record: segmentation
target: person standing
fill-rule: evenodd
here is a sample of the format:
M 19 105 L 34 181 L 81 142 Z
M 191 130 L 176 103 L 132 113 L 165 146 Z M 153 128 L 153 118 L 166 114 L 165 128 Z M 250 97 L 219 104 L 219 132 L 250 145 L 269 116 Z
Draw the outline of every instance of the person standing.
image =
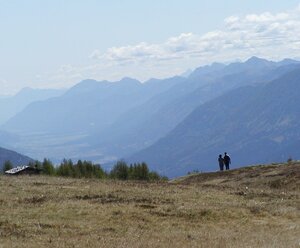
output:
M 229 170 L 229 166 L 231 163 L 231 159 L 229 155 L 228 156 L 227 152 L 224 153 L 224 158 L 223 158 L 226 170 Z
M 223 159 L 221 154 L 220 154 L 218 159 L 220 171 L 223 171 L 224 169 L 224 159 Z

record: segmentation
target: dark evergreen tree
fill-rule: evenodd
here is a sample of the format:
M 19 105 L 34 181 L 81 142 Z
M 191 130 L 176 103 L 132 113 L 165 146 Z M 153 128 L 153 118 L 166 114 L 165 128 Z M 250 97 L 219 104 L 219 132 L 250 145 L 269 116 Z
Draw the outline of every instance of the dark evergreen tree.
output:
M 48 175 L 55 175 L 55 169 L 52 163 L 49 159 L 44 158 L 43 162 L 42 163 L 42 173 Z
M 13 164 L 8 160 L 6 161 L 5 162 L 3 166 L 3 173 L 8 170 L 12 169 L 13 168 Z
M 71 177 L 78 178 L 102 178 L 106 177 L 106 174 L 99 164 L 93 164 L 92 162 L 88 161 L 83 161 L 79 160 L 75 165 L 72 161 L 73 160 L 68 160 L 64 159 L 60 165 L 58 167 L 55 173 L 59 176 Z
M 72 177 L 73 172 L 72 169 L 72 164 L 70 164 L 70 160 L 64 159 L 63 160 L 57 170 L 57 175 L 67 177 Z
M 110 176 L 110 177 L 114 179 L 127 180 L 129 177 L 129 168 L 127 164 L 123 161 L 121 160 L 116 163 L 111 171 Z

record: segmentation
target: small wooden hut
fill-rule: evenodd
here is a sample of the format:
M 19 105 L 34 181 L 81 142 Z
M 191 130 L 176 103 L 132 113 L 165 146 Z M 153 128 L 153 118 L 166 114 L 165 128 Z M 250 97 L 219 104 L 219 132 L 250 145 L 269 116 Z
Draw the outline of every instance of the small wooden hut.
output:
M 33 167 L 25 166 L 20 166 L 16 167 L 6 171 L 5 172 L 6 175 L 33 175 L 40 174 L 41 170 Z

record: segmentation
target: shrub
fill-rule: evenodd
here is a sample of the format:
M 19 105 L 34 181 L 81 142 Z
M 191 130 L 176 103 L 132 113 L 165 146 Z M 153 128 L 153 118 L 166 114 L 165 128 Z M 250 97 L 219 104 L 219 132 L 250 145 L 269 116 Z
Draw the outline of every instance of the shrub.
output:
M 276 179 L 278 180 L 274 180 L 269 183 L 269 186 L 272 188 L 278 189 L 282 187 L 283 185 L 283 183 L 281 179 Z

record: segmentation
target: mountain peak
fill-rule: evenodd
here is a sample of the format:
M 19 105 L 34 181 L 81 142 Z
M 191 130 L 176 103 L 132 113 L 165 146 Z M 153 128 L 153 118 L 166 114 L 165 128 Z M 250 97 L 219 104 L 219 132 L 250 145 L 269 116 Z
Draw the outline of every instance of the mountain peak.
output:
M 25 87 L 21 89 L 16 95 L 19 95 L 26 94 L 33 91 L 33 89 L 29 87 Z
M 216 72 L 217 71 L 222 70 L 225 66 L 224 64 L 215 62 L 210 65 L 207 65 L 196 68 L 191 74 L 190 77 L 198 77 L 198 76 L 207 74 Z
M 248 64 L 254 64 L 261 63 L 259 64 L 266 63 L 272 63 L 272 62 L 262 58 L 260 58 L 256 56 L 252 56 L 252 57 L 248 59 L 245 63 Z
M 125 84 L 131 83 L 136 84 L 140 84 L 140 81 L 137 80 L 133 78 L 127 77 L 122 78 L 119 82 L 122 83 L 127 83 Z
M 109 81 L 97 81 L 93 79 L 85 79 L 87 80 L 83 80 L 69 89 L 66 93 L 67 94 L 80 94 L 84 92 L 88 92 L 98 90 L 98 89 L 106 86 L 108 82 Z
M 192 74 L 193 70 L 189 68 L 190 69 L 188 69 L 184 72 L 181 74 L 179 75 L 182 77 L 187 78 Z

